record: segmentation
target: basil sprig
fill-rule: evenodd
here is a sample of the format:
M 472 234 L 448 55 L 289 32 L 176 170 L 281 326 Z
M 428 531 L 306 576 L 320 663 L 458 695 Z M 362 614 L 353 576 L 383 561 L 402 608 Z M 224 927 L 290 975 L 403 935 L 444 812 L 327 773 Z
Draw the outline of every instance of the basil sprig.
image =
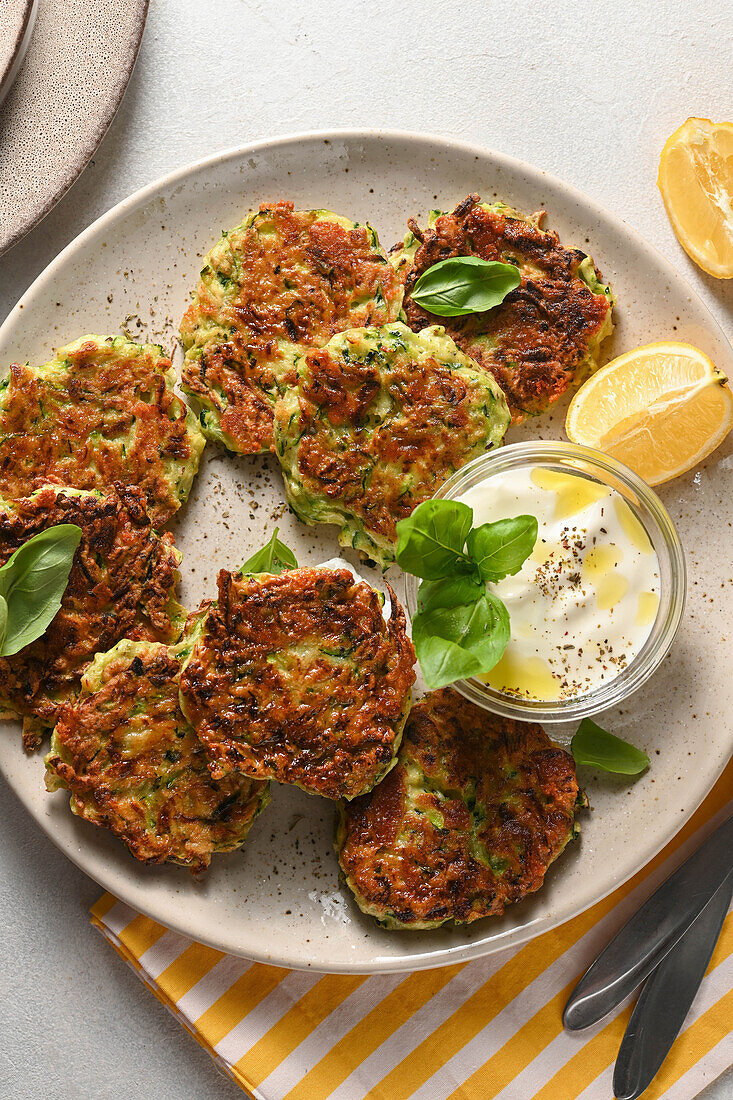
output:
M 240 572 L 249 574 L 260 573 L 268 573 L 278 575 L 289 568 L 298 568 L 298 562 L 293 552 L 277 537 L 279 529 L 277 526 L 267 544 L 250 556 L 241 567 Z
M 17 549 L 0 570 L 0 656 L 11 656 L 41 636 L 59 611 L 73 562 L 74 554 L 82 536 L 81 528 L 73 524 L 60 524 L 40 532 Z
M 571 752 L 577 764 L 590 766 L 612 773 L 630 775 L 638 775 L 650 765 L 649 757 L 641 750 L 605 730 L 588 717 L 581 721 L 578 729 L 571 742 Z
M 485 312 L 499 305 L 510 292 L 518 287 L 521 281 L 520 273 L 514 265 L 496 261 L 488 261 L 472 256 L 463 256 L 440 261 L 426 270 L 417 280 L 411 292 L 411 298 L 417 305 L 438 316 L 452 317 Z
M 398 541 L 395 559 L 402 569 L 422 579 L 417 598 L 418 610 L 412 621 L 413 641 L 426 684 L 431 690 L 462 679 L 487 674 L 501 659 L 510 637 L 510 621 L 506 606 L 486 586 L 519 571 L 535 545 L 539 527 L 535 517 L 525 515 L 473 527 L 473 511 L 467 504 L 445 500 L 430 500 L 418 506 L 410 516 L 397 524 Z

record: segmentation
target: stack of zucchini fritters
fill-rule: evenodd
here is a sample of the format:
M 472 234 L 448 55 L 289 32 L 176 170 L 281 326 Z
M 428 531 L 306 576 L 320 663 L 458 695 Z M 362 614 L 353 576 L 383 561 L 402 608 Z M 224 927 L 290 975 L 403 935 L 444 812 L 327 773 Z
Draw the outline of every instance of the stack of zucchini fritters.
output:
M 114 832 L 142 862 L 178 862 L 200 872 L 216 853 L 238 848 L 267 800 L 271 778 L 339 802 L 337 845 L 344 875 L 361 908 L 389 927 L 422 928 L 494 914 L 540 886 L 547 868 L 574 833 L 579 794 L 571 756 L 551 743 L 540 727 L 506 722 L 475 708 L 450 689 L 431 693 L 410 711 L 415 658 L 401 607 L 389 588 L 390 601 L 344 566 L 290 569 L 279 574 L 220 571 L 217 597 L 188 615 L 175 598 L 180 557 L 170 536 L 156 530 L 186 501 L 207 436 L 235 453 L 276 452 L 283 469 L 288 500 L 305 523 L 338 523 L 341 542 L 386 567 L 394 558 L 395 526 L 459 467 L 500 442 L 510 421 L 542 410 L 595 364 L 600 342 L 610 330 L 612 297 L 589 258 L 565 247 L 532 218 L 470 195 L 448 216 L 433 212 L 424 231 L 412 220 L 407 237 L 387 258 L 373 230 L 325 211 L 296 211 L 286 201 L 262 207 L 211 249 L 181 329 L 185 353 L 182 383 L 199 411 L 197 416 L 173 393 L 174 371 L 160 349 L 115 337 L 85 336 L 38 370 L 15 365 L 0 386 L 0 565 L 33 533 L 62 522 L 77 523 L 83 532 L 61 608 L 46 634 L 13 657 L 0 659 L 0 711 L 23 718 L 24 743 L 30 750 L 53 728 L 46 786 L 70 790 L 73 812 Z M 522 280 L 497 311 L 450 320 L 450 331 L 410 300 L 410 288 L 430 265 L 459 254 L 516 263 Z

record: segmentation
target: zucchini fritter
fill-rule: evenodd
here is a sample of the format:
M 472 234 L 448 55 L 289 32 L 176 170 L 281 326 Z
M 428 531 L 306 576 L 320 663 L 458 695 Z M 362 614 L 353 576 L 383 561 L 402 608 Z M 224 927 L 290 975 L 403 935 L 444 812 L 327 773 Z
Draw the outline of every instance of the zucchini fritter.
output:
M 59 708 L 78 689 L 81 673 L 97 652 L 107 650 L 124 636 L 172 643 L 179 638 L 186 614 L 175 598 L 180 557 L 170 534 L 159 536 L 152 529 L 141 490 L 118 485 L 106 494 L 46 485 L 28 497 L 11 503 L 0 500 L 0 565 L 4 564 L 17 548 L 42 530 L 63 523 L 74 523 L 83 530 L 60 609 L 43 636 L 12 656 L 0 658 L 0 712 L 7 716 L 18 715 L 24 718 L 24 743 L 28 749 L 37 746 L 45 728 L 54 726 Z
M 209 772 L 203 747 L 180 711 L 178 693 L 180 661 L 175 651 L 159 644 L 122 640 L 109 652 L 98 654 L 82 679 L 83 695 L 61 711 L 46 761 L 48 790 L 69 789 L 72 811 L 83 819 L 110 830 L 123 841 L 136 859 L 149 863 L 173 862 L 197 872 L 207 868 L 214 852 L 229 852 L 242 845 L 254 819 L 269 801 L 268 785 L 236 774 L 216 781 Z
M 377 788 L 342 808 L 335 842 L 342 870 L 360 908 L 391 929 L 429 929 L 450 921 L 464 924 L 486 916 L 501 914 L 506 906 L 539 889 L 547 869 L 577 832 L 573 813 L 585 800 L 578 788 L 573 757 L 550 741 L 540 726 L 502 718 L 482 710 L 449 688 L 429 693 L 412 708 L 395 767 Z
M 383 596 L 346 569 L 300 568 L 278 575 L 219 572 L 219 600 L 204 619 L 181 676 L 181 707 L 206 747 L 214 777 L 237 771 L 258 778 L 274 778 L 332 799 L 351 798 L 370 789 L 392 767 L 409 706 L 415 655 L 405 631 L 405 617 L 391 590 L 392 610 L 388 623 L 383 619 Z
M 288 501 L 304 522 L 340 524 L 339 543 L 362 551 L 385 566 L 395 559 L 396 524 L 432 495 L 453 471 L 500 443 L 510 418 L 503 395 L 494 380 L 463 354 L 439 326 L 415 334 L 398 321 L 382 328 L 354 329 L 338 334 L 321 350 L 292 352 L 293 384 L 277 402 L 275 412 L 276 452 L 283 468 Z
M 279 384 L 285 383 L 283 353 L 292 343 L 318 347 L 343 328 L 393 321 L 399 314 L 402 298 L 402 283 L 388 263 L 373 229 L 324 210 L 294 211 L 291 201 L 265 205 L 223 236 L 206 257 L 194 300 L 181 321 L 181 335 L 186 353 L 183 371 L 183 388 L 201 404 L 201 424 L 206 435 L 235 452 L 247 454 L 272 450 L 272 411 Z
M 437 322 L 442 323 L 461 349 L 495 377 L 507 398 L 515 422 L 545 410 L 573 384 L 598 367 L 600 344 L 613 330 L 611 315 L 614 297 L 590 258 L 580 251 L 562 246 L 556 234 L 539 229 L 544 212 L 527 217 L 502 203 L 484 204 L 474 193 L 462 201 L 450 215 L 432 210 L 427 229 L 420 229 L 414 219 L 407 221 L 410 229 L 403 242 L 392 248 L 390 259 L 405 282 L 404 309 L 408 324 L 415 332 Z M 521 284 L 498 306 L 485 313 L 453 318 L 437 318 L 413 302 L 410 292 L 418 278 L 436 263 L 454 257 L 468 255 L 515 264 L 521 273 Z
M 54 481 L 78 489 L 103 491 L 114 482 L 141 487 L 152 522 L 159 527 L 186 501 L 205 444 L 194 415 L 174 393 L 175 372 L 159 346 L 134 344 L 125 338 L 90 335 L 60 349 L 54 360 L 38 368 L 15 364 L 0 385 L 0 496 L 10 500 L 23 497 L 41 484 Z

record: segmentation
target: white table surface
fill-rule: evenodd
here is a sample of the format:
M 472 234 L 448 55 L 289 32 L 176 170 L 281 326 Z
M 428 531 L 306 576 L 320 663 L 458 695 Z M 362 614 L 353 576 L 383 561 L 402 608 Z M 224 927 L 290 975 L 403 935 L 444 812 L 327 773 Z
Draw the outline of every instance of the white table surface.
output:
M 632 224 L 684 272 L 730 334 L 733 315 L 733 282 L 719 283 L 697 271 L 675 240 L 655 185 L 658 155 L 667 136 L 690 114 L 722 119 L 731 112 L 728 40 L 731 8 L 714 0 L 685 4 L 620 2 L 612 6 L 563 0 L 440 3 L 436 0 L 361 3 L 240 0 L 153 0 L 137 66 L 119 113 L 92 163 L 68 195 L 31 234 L 0 260 L 0 321 L 47 263 L 90 222 L 126 195 L 174 168 L 218 150 L 269 136 L 310 129 L 375 127 L 414 129 L 474 140 L 529 161 L 573 183 Z M 240 1094 L 89 925 L 88 909 L 101 890 L 56 851 L 0 779 L 3 834 L 0 846 L 0 1096 L 19 1100 L 104 1100 L 237 1098 Z M 705 1090 L 706 1100 L 720 1100 L 733 1094 L 733 1075 Z

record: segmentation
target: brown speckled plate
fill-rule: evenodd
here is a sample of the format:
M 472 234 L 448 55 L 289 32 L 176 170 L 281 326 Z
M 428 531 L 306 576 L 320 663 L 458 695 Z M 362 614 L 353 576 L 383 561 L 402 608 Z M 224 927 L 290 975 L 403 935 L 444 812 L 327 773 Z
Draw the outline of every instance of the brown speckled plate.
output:
M 484 919 L 465 929 L 424 932 L 386 932 L 360 913 L 339 877 L 332 845 L 334 806 L 325 800 L 273 783 L 273 802 L 257 820 L 243 851 L 214 859 L 210 872 L 198 882 L 180 868 L 139 866 L 110 835 L 70 815 L 65 795 L 44 793 L 42 759 L 23 755 L 17 724 L 0 730 L 0 768 L 19 797 L 61 850 L 114 895 L 172 928 L 227 951 L 283 966 L 354 972 L 415 969 L 458 962 L 525 941 L 592 905 L 641 868 L 684 824 L 719 775 L 733 744 L 733 679 L 729 671 L 733 616 L 731 555 L 733 436 L 698 469 L 659 488 L 688 555 L 689 601 L 676 644 L 645 688 L 598 721 L 648 752 L 652 767 L 636 780 L 582 770 L 593 810 L 581 815 L 582 835 L 553 866 L 542 889 L 498 919 Z M 130 197 L 85 231 L 41 275 L 0 329 L 0 366 L 18 359 L 42 362 L 58 347 L 86 331 L 111 333 L 124 327 L 135 337 L 174 346 L 176 326 L 195 285 L 203 255 L 220 233 L 265 199 L 290 198 L 300 207 L 327 207 L 354 219 L 371 221 L 387 247 L 403 234 L 407 217 L 440 205 L 449 209 L 471 190 L 529 211 L 544 208 L 563 240 L 591 252 L 618 295 L 617 328 L 607 356 L 655 339 L 678 338 L 699 345 L 728 375 L 733 375 L 733 352 L 719 327 L 682 277 L 634 231 L 573 188 L 527 164 L 478 147 L 424 135 L 371 131 L 297 136 L 262 142 L 188 166 Z M 190 606 L 214 592 L 218 568 L 235 568 L 280 525 L 280 535 L 305 565 L 319 563 L 338 553 L 334 527 L 307 528 L 287 511 L 278 465 L 272 458 L 232 456 L 209 444 L 188 504 L 172 524 L 183 554 L 184 598 Z M 548 413 L 509 431 L 508 440 L 561 437 L 567 400 Z M 554 726 L 551 733 L 566 743 L 573 730 Z M 388 578 L 401 590 L 399 569 Z
M 28 32 L 32 25 L 35 1 L 3 0 L 0 21 L 0 233 L 0 255 L 38 223 L 73 184 L 95 152 L 113 118 L 129 80 L 138 51 L 148 9 L 148 0 L 40 0 L 32 38 Z M 16 43 L 15 60 L 5 61 L 8 50 L 3 47 L 12 38 Z M 15 34 L 5 27 L 5 9 L 8 4 Z M 29 41 L 23 64 L 17 64 L 22 48 Z M 18 17 L 24 18 L 25 36 Z M 7 94 L 2 103 L 4 78 Z
M 6 96 L 20 68 L 31 38 L 37 12 L 38 0 L 2 0 L 0 11 L 0 104 Z

